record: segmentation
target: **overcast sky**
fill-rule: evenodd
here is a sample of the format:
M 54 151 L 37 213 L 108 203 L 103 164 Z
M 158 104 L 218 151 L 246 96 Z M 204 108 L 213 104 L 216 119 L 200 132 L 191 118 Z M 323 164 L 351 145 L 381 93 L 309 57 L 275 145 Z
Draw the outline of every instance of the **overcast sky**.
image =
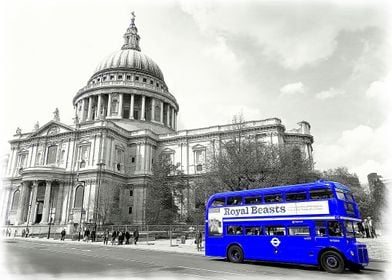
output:
M 136 22 L 141 38 L 141 49 L 160 66 L 170 91 L 176 98 L 180 107 L 178 123 L 179 129 L 189 129 L 230 123 L 235 114 L 242 113 L 246 120 L 257 120 L 275 117 L 281 118 L 287 129 L 295 128 L 298 121 L 309 121 L 314 139 L 314 154 L 317 170 L 347 166 L 351 172 L 356 172 L 364 183 L 369 172 L 377 172 L 387 177 L 392 169 L 387 128 L 391 126 L 391 99 L 388 95 L 390 80 L 390 46 L 388 5 L 381 1 L 163 1 L 148 5 L 140 1 L 19 1 L 2 1 L 1 12 L 1 89 L 1 153 L 7 153 L 7 142 L 19 126 L 23 132 L 31 131 L 37 121 L 41 126 L 52 119 L 55 108 L 59 108 L 62 123 L 72 124 L 73 110 L 72 99 L 80 88 L 84 86 L 101 60 L 111 53 L 121 48 L 123 41 L 122 37 L 129 24 L 131 11 L 136 12 Z

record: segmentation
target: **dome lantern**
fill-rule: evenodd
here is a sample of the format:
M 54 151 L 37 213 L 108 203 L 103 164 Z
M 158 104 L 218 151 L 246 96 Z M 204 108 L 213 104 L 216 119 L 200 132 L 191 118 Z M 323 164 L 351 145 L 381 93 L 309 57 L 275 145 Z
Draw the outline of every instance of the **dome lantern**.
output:
M 123 50 L 128 49 L 132 49 L 137 51 L 141 51 L 139 44 L 140 36 L 138 35 L 138 31 L 136 26 L 135 23 L 135 17 L 136 17 L 134 12 L 130 13 L 132 14 L 131 23 L 123 37 L 124 39 L 124 44 L 121 49 Z

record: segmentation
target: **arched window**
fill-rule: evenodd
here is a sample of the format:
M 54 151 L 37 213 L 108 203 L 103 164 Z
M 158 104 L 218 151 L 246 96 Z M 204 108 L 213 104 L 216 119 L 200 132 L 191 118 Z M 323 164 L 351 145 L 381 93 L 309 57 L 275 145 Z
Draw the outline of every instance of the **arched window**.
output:
M 74 208 L 82 208 L 83 204 L 83 199 L 84 187 L 81 185 L 76 188 L 75 193 Z
M 18 207 L 20 195 L 20 191 L 18 190 L 17 189 L 14 193 L 13 197 L 11 210 L 16 210 Z
M 55 164 L 56 162 L 57 149 L 57 145 L 51 145 L 53 146 L 49 146 L 48 149 L 47 164 Z

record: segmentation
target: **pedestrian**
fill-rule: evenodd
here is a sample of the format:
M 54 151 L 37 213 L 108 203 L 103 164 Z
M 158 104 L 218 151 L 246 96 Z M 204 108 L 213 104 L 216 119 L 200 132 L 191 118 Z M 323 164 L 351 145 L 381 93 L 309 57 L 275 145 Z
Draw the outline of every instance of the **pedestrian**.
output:
M 26 228 L 25 235 L 26 238 L 29 237 L 29 228 Z
M 112 243 L 110 244 L 114 245 L 117 235 L 117 234 L 116 230 L 113 230 L 112 235 Z
M 90 237 L 90 230 L 91 229 L 87 228 L 84 233 L 84 241 L 88 242 L 88 241 Z
M 370 234 L 368 220 L 365 218 L 363 221 L 363 226 L 365 230 L 365 236 L 366 238 L 370 238 Z
M 197 251 L 200 251 L 202 247 L 202 232 L 200 231 L 199 230 L 196 234 L 196 239 L 195 239 L 197 247 Z
M 368 217 L 369 231 L 371 239 L 372 238 L 377 238 L 377 233 L 376 235 L 375 227 L 373 221 L 371 217 Z
M 134 243 L 136 246 L 139 238 L 139 232 L 137 227 L 133 233 Z
M 96 232 L 94 228 L 91 232 L 91 241 L 94 242 L 95 242 L 96 238 Z
M 64 241 L 65 237 L 65 228 L 63 228 L 63 230 L 61 232 L 61 241 Z
M 104 232 L 103 237 L 103 241 L 104 245 L 107 245 L 108 243 L 109 234 L 109 230 L 107 228 Z
M 129 244 L 129 240 L 131 236 L 128 230 L 125 232 L 125 236 L 126 242 L 125 244 Z
M 22 233 L 21 237 L 25 237 L 25 229 L 22 229 Z

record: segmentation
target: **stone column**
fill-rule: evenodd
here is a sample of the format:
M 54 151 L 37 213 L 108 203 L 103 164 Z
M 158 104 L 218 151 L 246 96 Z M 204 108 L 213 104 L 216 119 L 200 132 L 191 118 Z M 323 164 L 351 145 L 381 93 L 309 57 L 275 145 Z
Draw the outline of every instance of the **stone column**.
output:
M 64 183 L 62 182 L 60 182 L 58 189 L 58 193 L 56 203 L 55 224 L 59 224 L 61 219 L 62 213 L 62 208 L 64 188 Z
M 102 99 L 102 95 L 100 95 L 102 94 L 98 95 L 97 108 L 97 119 L 100 119 L 101 117 L 101 113 Z
M 46 181 L 46 186 L 44 200 L 43 210 L 41 224 L 48 224 L 49 220 L 49 214 L 51 201 L 51 186 L 52 182 L 50 181 Z
M 164 109 L 163 111 L 164 104 L 161 100 L 160 115 L 160 123 L 163 124 L 164 122 L 163 117 Z
M 27 198 L 28 194 L 28 190 L 27 183 L 23 181 L 20 190 L 20 195 L 19 199 L 17 212 L 16 217 L 16 221 L 18 225 L 22 224 L 25 222 L 24 218 L 24 214 L 26 210 L 28 207 L 28 203 L 26 203 Z
M 107 112 L 107 116 L 110 117 L 111 115 L 111 108 L 112 98 L 110 92 L 108 95 L 108 99 Z
M 167 110 L 167 126 L 170 127 L 170 106 L 168 103 Z
M 151 121 L 154 122 L 155 122 L 155 98 L 152 98 L 151 107 Z
M 119 96 L 119 106 L 118 113 L 118 117 L 122 118 L 123 114 L 123 93 L 120 93 Z
M 171 109 L 172 120 L 171 121 L 171 126 L 174 130 L 174 124 L 175 112 L 173 106 Z
M 129 119 L 134 119 L 134 94 L 131 94 L 130 107 L 130 114 Z
M 145 120 L 145 97 L 143 94 L 142 99 L 142 105 L 141 112 L 141 116 L 140 120 Z
M 86 104 L 85 99 L 82 99 L 82 110 L 81 121 L 85 121 L 85 108 Z
M 88 121 L 92 120 L 92 97 L 91 95 L 88 99 L 88 108 L 87 119 Z
M 38 182 L 36 181 L 34 181 L 32 187 L 32 196 L 30 202 L 30 211 L 28 219 L 29 219 L 29 223 L 32 224 L 35 222 L 36 212 L 37 211 L 36 208 L 37 204 L 36 203 L 38 188 Z

